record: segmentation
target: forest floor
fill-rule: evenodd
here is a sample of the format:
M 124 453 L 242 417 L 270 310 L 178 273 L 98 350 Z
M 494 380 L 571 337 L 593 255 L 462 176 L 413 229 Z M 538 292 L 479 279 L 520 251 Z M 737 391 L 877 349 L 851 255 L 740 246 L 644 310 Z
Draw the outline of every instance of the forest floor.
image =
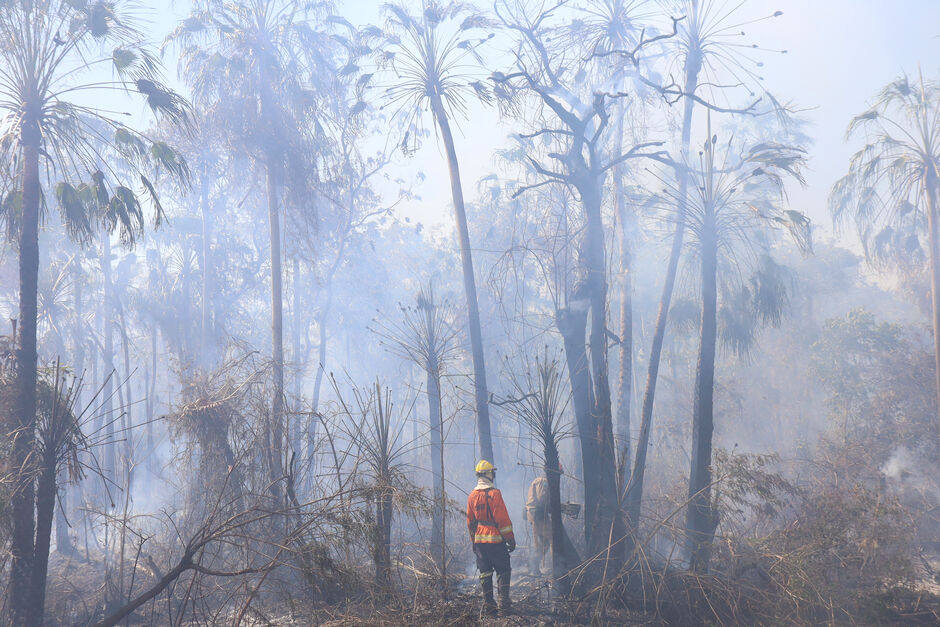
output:
M 317 623 L 326 627 L 346 627 L 350 626 L 387 627 L 403 625 L 415 625 L 441 627 L 462 627 L 473 626 L 500 627 L 590 625 L 592 607 L 584 604 L 552 602 L 547 581 L 522 574 L 518 577 L 515 571 L 511 594 L 513 603 L 511 611 L 492 617 L 482 617 L 482 599 L 479 591 L 473 584 L 474 577 L 469 577 L 450 598 L 433 600 L 416 598 L 412 606 L 376 610 L 369 613 L 354 612 L 355 616 L 339 616 Z M 608 612 L 603 623 L 613 625 L 647 625 L 662 624 L 650 616 L 639 612 L 620 609 Z
M 374 605 L 346 606 L 341 613 L 329 614 L 319 613 L 313 620 L 316 624 L 331 627 L 363 626 L 384 627 L 407 625 L 441 627 L 467 627 L 471 626 L 494 627 L 601 625 L 699 625 L 694 615 L 686 614 L 673 615 L 671 621 L 653 613 L 608 605 L 601 618 L 594 614 L 596 601 L 576 602 L 552 601 L 547 579 L 528 576 L 523 568 L 521 573 L 514 572 L 512 590 L 513 607 L 509 613 L 495 617 L 481 616 L 482 601 L 474 575 L 456 576 L 460 582 L 448 599 L 441 599 L 438 593 L 426 593 L 380 606 Z M 896 590 L 879 595 L 870 609 L 877 610 L 870 613 L 866 612 L 831 623 L 863 626 L 940 624 L 940 583 L 933 577 L 940 560 L 926 566 L 931 576 L 920 579 L 913 588 Z M 764 620 L 738 622 L 733 619 L 706 624 L 774 624 L 791 624 L 774 618 L 772 608 L 764 608 L 769 611 Z M 818 624 L 804 620 L 792 624 Z

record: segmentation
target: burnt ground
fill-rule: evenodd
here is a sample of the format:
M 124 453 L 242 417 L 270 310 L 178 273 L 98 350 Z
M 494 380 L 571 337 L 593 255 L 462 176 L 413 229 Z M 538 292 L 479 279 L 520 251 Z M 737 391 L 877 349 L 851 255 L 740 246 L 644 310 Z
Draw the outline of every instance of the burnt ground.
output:
M 402 625 L 445 627 L 459 627 L 480 626 L 493 627 L 590 625 L 593 607 L 587 604 L 552 602 L 550 590 L 546 581 L 522 574 L 517 577 L 515 571 L 511 595 L 514 604 L 510 612 L 493 617 L 482 617 L 482 599 L 478 590 L 473 584 L 476 577 L 465 577 L 454 594 L 446 600 L 440 599 L 433 602 L 426 600 L 416 600 L 410 608 L 400 607 L 394 610 L 380 610 L 370 615 L 357 612 L 353 615 L 335 616 L 319 624 L 330 627 L 352 626 L 387 627 Z M 610 610 L 601 624 L 618 625 L 656 625 L 662 623 L 646 614 L 625 610 Z

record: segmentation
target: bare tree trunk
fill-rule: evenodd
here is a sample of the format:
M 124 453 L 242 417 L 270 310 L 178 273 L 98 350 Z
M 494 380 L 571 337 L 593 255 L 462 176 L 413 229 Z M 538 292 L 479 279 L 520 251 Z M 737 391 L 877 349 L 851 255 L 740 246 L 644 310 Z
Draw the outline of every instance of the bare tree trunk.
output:
M 688 175 L 685 167 L 676 167 L 678 183 L 678 209 L 675 229 L 651 345 L 646 384 L 641 413 L 641 419 L 633 471 L 627 486 L 626 507 L 627 524 L 634 533 L 639 527 L 647 456 L 649 444 L 658 374 L 670 306 L 683 245 L 687 207 Z M 685 67 L 685 93 L 694 93 L 701 68 L 701 50 L 689 50 Z M 694 101 L 688 97 L 684 103 L 684 108 L 681 140 L 683 157 L 688 158 Z
M 94 625 L 94 627 L 113 627 L 117 625 L 126 617 L 158 595 L 175 581 L 183 573 L 195 567 L 192 560 L 193 554 L 186 552 L 178 563 L 151 587 L 131 601 Z
M 283 346 L 283 312 L 280 225 L 278 203 L 278 190 L 272 163 L 267 166 L 267 196 L 270 237 L 271 285 L 272 322 L 272 349 L 274 394 L 271 420 L 269 462 L 272 483 L 279 481 L 283 474 L 284 455 L 283 450 L 285 429 L 284 424 L 284 369 Z
M 390 552 L 392 519 L 393 513 L 392 490 L 384 485 L 380 485 L 375 501 L 376 513 L 376 528 L 377 532 L 375 561 L 376 571 L 376 579 L 380 586 L 384 587 L 390 585 L 391 561 Z
M 32 605 L 30 597 L 34 564 L 35 494 L 32 456 L 34 451 L 37 399 L 37 336 L 39 249 L 38 241 L 40 196 L 39 157 L 41 138 L 37 112 L 31 107 L 26 111 L 21 138 L 23 154 L 23 182 L 22 215 L 19 237 L 19 304 L 14 422 L 13 465 L 16 475 L 11 501 L 12 519 L 11 563 L 9 584 L 11 623 L 15 625 L 40 625 L 42 609 Z
M 693 571 L 702 572 L 707 571 L 712 540 L 718 520 L 711 503 L 711 472 L 715 359 L 717 332 L 717 239 L 714 210 L 707 206 L 701 236 L 701 268 L 702 312 L 700 345 L 696 375 L 693 403 L 692 443 L 687 522 L 687 547 L 690 558 L 690 567 Z
M 443 569 L 444 563 L 444 547 L 443 524 L 444 513 L 442 502 L 444 486 L 443 473 L 443 460 L 442 405 L 440 383 L 440 370 L 436 363 L 431 363 L 427 370 L 427 383 L 429 410 L 429 426 L 431 454 L 431 467 L 433 486 L 433 496 L 434 504 L 433 509 L 431 539 L 431 548 L 432 554 L 438 562 L 438 567 Z
M 483 344 L 468 227 L 457 158 L 452 134 L 445 110 L 439 96 L 434 96 L 431 102 L 431 107 L 442 136 L 447 156 L 454 207 L 461 253 L 464 286 L 467 303 L 469 330 L 474 376 L 475 401 L 480 452 L 481 457 L 495 463 L 488 407 L 488 399 Z
M 938 400 L 938 407 L 940 407 L 940 237 L 938 221 L 938 188 L 940 188 L 940 176 L 935 170 L 928 168 L 924 176 L 924 185 L 927 204 L 927 209 L 930 255 L 930 263 L 934 344 L 935 354 L 935 370 Z
M 42 458 L 37 490 L 37 518 L 35 548 L 35 558 L 31 586 L 32 590 L 30 602 L 34 612 L 38 613 L 36 620 L 37 624 L 41 624 L 44 607 L 49 554 L 56 499 L 56 459 L 54 442 L 46 442 L 47 450 Z M 54 416 L 53 420 L 62 419 Z M 53 429 L 61 428 L 54 425 Z M 54 434 L 51 439 L 56 439 Z

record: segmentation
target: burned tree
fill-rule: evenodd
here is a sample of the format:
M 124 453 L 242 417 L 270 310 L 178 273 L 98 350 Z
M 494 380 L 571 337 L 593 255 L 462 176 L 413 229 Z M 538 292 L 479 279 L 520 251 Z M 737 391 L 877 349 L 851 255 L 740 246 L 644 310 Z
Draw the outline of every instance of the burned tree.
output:
M 497 12 L 504 26 L 516 35 L 515 65 L 506 72 L 495 72 L 492 77 L 497 95 L 510 106 L 521 106 L 524 99 L 536 112 L 532 123 L 536 130 L 521 136 L 525 139 L 541 138 L 553 147 L 545 156 L 549 162 L 529 155 L 528 161 L 538 182 L 520 188 L 519 193 L 537 186 L 556 184 L 571 188 L 578 196 L 587 229 L 579 252 L 583 267 L 582 302 L 576 318 L 561 320 L 560 331 L 572 330 L 565 345 L 580 354 L 581 315 L 590 317 L 588 334 L 589 360 L 569 356 L 569 370 L 577 412 L 578 398 L 591 398 L 590 413 L 579 413 L 578 422 L 587 485 L 589 476 L 598 483 L 594 494 L 585 485 L 586 535 L 591 554 L 612 559 L 615 567 L 622 560 L 627 532 L 620 514 L 607 353 L 608 328 L 607 323 L 608 289 L 604 228 L 602 212 L 604 181 L 610 169 L 631 159 L 648 158 L 667 160 L 664 152 L 655 149 L 664 143 L 659 141 L 641 142 L 616 155 L 607 154 L 612 104 L 629 96 L 623 91 L 611 92 L 607 85 L 584 85 L 584 68 L 594 62 L 594 55 L 581 49 L 561 50 L 546 45 L 546 38 L 562 39 L 566 26 L 553 26 L 560 3 L 531 16 L 522 3 L 506 3 L 497 3 Z M 634 58 L 642 48 L 671 34 L 641 39 L 633 51 Z

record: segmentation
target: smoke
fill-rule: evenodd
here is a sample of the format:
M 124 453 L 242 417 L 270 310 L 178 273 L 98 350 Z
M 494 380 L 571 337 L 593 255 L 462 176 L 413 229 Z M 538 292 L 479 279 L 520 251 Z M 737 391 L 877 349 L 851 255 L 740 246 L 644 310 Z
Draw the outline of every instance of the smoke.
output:
M 914 460 L 910 451 L 905 447 L 902 446 L 895 449 L 892 455 L 882 466 L 880 471 L 886 478 L 901 481 L 914 474 Z
M 913 492 L 931 500 L 940 502 L 940 486 L 932 476 L 927 474 L 922 471 L 924 463 L 915 456 L 910 450 L 903 446 L 896 447 L 892 454 L 879 470 L 891 482 L 891 486 L 902 496 L 906 492 L 909 496 Z

